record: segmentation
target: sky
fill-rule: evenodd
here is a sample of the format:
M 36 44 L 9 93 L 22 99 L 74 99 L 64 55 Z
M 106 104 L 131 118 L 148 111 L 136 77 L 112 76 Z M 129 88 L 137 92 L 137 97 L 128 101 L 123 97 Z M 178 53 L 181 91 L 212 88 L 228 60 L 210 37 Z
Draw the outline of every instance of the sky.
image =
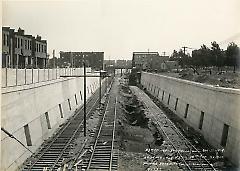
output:
M 15 29 L 21 28 L 24 29 L 26 34 L 39 35 L 48 41 L 48 52 L 51 58 L 53 49 L 56 49 L 56 56 L 59 56 L 59 51 L 103 51 L 106 59 L 131 59 L 134 51 L 157 51 L 161 54 L 171 55 L 174 49 L 178 50 L 184 46 L 194 48 L 198 48 L 203 44 L 210 46 L 211 41 L 217 41 L 224 50 L 229 42 L 234 41 L 240 46 L 240 0 L 203 0 L 199 1 L 195 0 L 105 0 L 51 1 L 17 1 L 3 1 L 2 8 L 2 18 L 3 26 L 9 26 Z M 192 51 L 188 50 L 189 54 Z

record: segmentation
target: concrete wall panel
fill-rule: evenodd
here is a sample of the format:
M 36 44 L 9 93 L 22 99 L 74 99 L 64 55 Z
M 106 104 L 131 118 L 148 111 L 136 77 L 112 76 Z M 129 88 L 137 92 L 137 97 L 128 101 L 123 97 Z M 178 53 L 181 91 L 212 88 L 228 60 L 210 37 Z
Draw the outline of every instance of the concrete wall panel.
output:
M 13 76 L 11 77 L 8 76 L 7 79 L 7 85 L 10 86 L 15 86 L 16 84 L 16 69 L 8 69 L 7 72 L 8 75 L 11 75 Z
M 6 73 L 7 75 L 7 68 L 5 68 L 1 70 L 1 77 L 2 75 L 1 79 L 2 77 L 1 83 L 1 87 L 6 87 L 7 85 L 6 84 L 7 82 L 6 77 L 7 79 Z
M 17 77 L 14 79 L 18 79 L 17 80 L 17 85 L 23 85 L 25 84 L 25 69 L 16 69 L 18 70 L 14 69 L 13 68 L 13 72 L 15 70 L 16 75 L 17 73 Z M 11 75 L 15 75 L 14 72 L 12 73 L 10 74 L 9 72 L 8 77 L 9 79 Z M 16 80 L 13 80 L 14 83 Z M 16 83 L 14 84 L 12 85 L 16 85 Z

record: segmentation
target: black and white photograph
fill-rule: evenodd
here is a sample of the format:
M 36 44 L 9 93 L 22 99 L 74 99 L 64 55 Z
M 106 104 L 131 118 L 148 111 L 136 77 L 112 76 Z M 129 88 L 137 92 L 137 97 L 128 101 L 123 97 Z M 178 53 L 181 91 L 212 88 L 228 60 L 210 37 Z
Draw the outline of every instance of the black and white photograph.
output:
M 0 4 L 1 10 L 1 74 L 0 78 L 1 126 L 1 157 L 0 171 L 240 171 L 240 0 L 66 0 L 2 0 Z

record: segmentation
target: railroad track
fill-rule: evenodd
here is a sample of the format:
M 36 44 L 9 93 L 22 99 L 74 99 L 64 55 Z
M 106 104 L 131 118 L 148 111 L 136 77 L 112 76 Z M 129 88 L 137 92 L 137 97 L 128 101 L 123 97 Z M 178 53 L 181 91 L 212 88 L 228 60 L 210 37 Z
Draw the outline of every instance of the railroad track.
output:
M 90 170 L 117 170 L 117 166 L 118 154 L 116 149 L 114 149 L 115 133 L 116 123 L 116 113 L 117 99 L 116 94 L 112 92 L 113 93 L 109 93 L 109 95 L 106 108 L 104 113 L 94 142 L 92 142 L 90 146 L 91 152 L 87 154 L 83 157 L 83 162 L 77 166 L 79 169 Z M 116 91 L 116 89 L 114 90 L 110 90 L 112 91 Z
M 142 90 L 134 88 L 135 90 L 133 91 L 138 92 L 143 96 L 145 96 L 145 101 L 143 98 L 142 102 L 144 103 L 145 107 L 149 109 L 149 112 L 152 117 L 155 121 L 155 123 L 160 130 L 166 137 L 169 143 L 174 149 L 176 153 L 176 157 L 180 163 L 179 167 L 181 167 L 185 170 L 195 171 L 196 170 L 208 170 L 215 171 L 217 170 L 206 158 L 188 139 L 184 136 L 171 120 L 167 118 L 167 116 L 162 112 L 158 112 L 161 111 L 161 110 Z M 176 141 L 176 135 L 180 140 Z M 171 129 L 167 128 L 170 127 Z
M 52 140 L 46 142 L 43 146 L 32 158 L 32 160 L 26 162 L 23 167 L 22 171 L 41 171 L 45 169 L 52 171 L 57 169 L 62 166 L 63 161 L 69 159 L 70 157 L 69 152 L 71 151 L 74 140 L 76 140 L 79 136 L 82 131 L 83 133 L 83 107 L 81 107 L 73 117 L 54 135 Z M 97 90 L 90 98 L 87 103 L 87 108 L 86 110 L 87 114 L 87 118 L 88 117 L 98 104 L 99 100 L 99 90 Z

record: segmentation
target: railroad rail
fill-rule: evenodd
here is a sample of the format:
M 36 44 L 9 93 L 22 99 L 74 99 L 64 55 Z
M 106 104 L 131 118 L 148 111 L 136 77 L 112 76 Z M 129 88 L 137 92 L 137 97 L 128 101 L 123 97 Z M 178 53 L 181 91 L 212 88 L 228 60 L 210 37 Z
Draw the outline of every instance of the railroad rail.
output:
M 116 113 L 117 99 L 116 94 L 112 93 L 109 93 L 109 95 L 106 108 L 101 121 L 95 140 L 91 144 L 91 153 L 86 154 L 84 157 L 83 162 L 78 166 L 82 169 L 89 170 L 117 170 L 117 166 L 118 154 L 115 149 L 114 146 L 115 139 L 116 117 Z M 112 91 L 116 91 L 116 89 L 114 90 L 110 90 Z
M 142 101 L 145 106 L 145 107 L 149 109 L 149 113 L 151 116 L 155 121 L 155 123 L 160 130 L 166 137 L 171 146 L 173 147 L 175 151 L 178 158 L 180 159 L 181 163 L 180 167 L 184 167 L 185 170 L 195 171 L 196 170 L 211 170 L 215 171 L 217 170 L 206 158 L 189 140 L 185 137 L 175 125 L 164 113 L 165 112 L 158 112 L 161 111 L 157 105 L 141 90 L 135 87 L 133 87 L 134 91 L 137 92 L 146 98 Z M 176 141 L 176 136 L 181 140 L 182 141 Z
M 56 170 L 62 166 L 63 161 L 69 159 L 69 152 L 71 151 L 72 145 L 74 142 L 74 140 L 78 138 L 81 132 L 83 132 L 83 107 L 81 107 L 73 117 L 54 135 L 52 140 L 46 142 L 38 152 L 33 156 L 31 160 L 27 160 L 24 165 L 22 170 L 25 171 L 43 171 L 41 170 L 46 169 L 50 171 Z M 98 104 L 99 98 L 99 88 L 89 99 L 87 102 L 87 117 L 88 117 Z

